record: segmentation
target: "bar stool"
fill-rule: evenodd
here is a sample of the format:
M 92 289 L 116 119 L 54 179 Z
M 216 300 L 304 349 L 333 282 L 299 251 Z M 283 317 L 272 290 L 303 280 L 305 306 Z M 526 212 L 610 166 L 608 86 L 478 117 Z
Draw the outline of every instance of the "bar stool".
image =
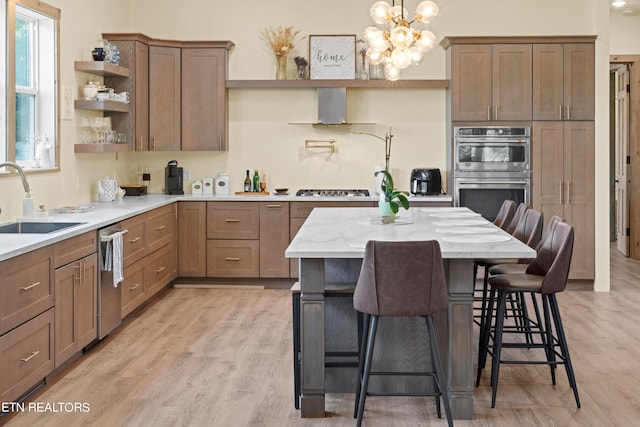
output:
M 490 277 L 489 282 L 491 289 L 487 319 L 482 330 L 478 361 L 477 385 L 479 383 L 488 353 L 492 355 L 491 383 L 492 387 L 492 407 L 495 407 L 499 375 L 500 364 L 545 364 L 550 366 L 552 384 L 555 385 L 555 367 L 561 364 L 565 365 L 569 383 L 573 390 L 577 408 L 581 407 L 574 373 L 558 305 L 556 295 L 565 289 L 570 266 L 574 239 L 574 231 L 572 226 L 564 222 L 558 221 L 553 226 L 534 260 L 529 265 L 524 274 L 502 274 Z M 504 333 L 518 333 L 517 330 L 507 330 L 504 326 L 504 317 L 507 293 L 532 293 L 541 294 L 543 304 L 544 320 L 544 328 L 541 333 L 541 343 L 531 344 L 516 342 L 503 342 Z M 545 360 L 504 360 L 502 358 L 502 348 L 524 348 L 544 348 Z M 497 304 L 494 326 L 493 324 L 494 304 Z M 488 343 L 493 335 L 493 344 Z
M 300 410 L 301 384 L 301 352 L 300 299 L 301 292 L 299 282 L 295 282 L 291 288 L 292 298 L 293 340 L 294 394 L 294 407 Z M 363 317 L 362 313 L 357 312 L 357 319 L 358 335 L 357 350 L 353 351 L 325 351 L 325 367 L 342 368 L 351 368 L 359 366 L 359 349 L 362 341 L 363 321 Z M 326 284 L 324 296 L 330 298 L 352 298 L 355 288 L 355 284 Z M 335 358 L 348 359 L 340 361 L 330 360 Z
M 365 314 L 364 337 L 360 352 L 359 378 L 355 401 L 354 416 L 357 420 L 357 427 L 361 426 L 368 389 L 370 375 L 428 376 L 434 379 L 435 391 L 431 393 L 390 393 L 377 395 L 404 396 L 426 395 L 435 397 L 438 418 L 440 415 L 440 396 L 442 398 L 449 427 L 453 425 L 446 386 L 446 382 L 440 361 L 432 315 L 446 310 L 448 305 L 447 290 L 440 247 L 437 241 L 386 242 L 381 241 L 370 241 L 366 244 L 363 262 L 353 299 L 354 309 Z M 431 353 L 432 372 L 372 372 L 371 368 L 378 322 L 380 316 L 403 317 L 426 317 Z

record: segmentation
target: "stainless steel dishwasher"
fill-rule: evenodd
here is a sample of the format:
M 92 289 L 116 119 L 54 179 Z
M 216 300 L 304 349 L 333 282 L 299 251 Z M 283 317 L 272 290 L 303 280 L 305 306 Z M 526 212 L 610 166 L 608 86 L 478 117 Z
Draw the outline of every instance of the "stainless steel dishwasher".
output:
M 105 270 L 104 265 L 108 244 L 116 233 L 126 234 L 127 230 L 122 229 L 120 222 L 107 227 L 100 229 L 99 234 L 100 243 L 99 248 L 99 258 L 100 266 L 98 302 L 98 338 L 102 339 L 121 324 L 121 287 L 113 285 L 113 272 Z

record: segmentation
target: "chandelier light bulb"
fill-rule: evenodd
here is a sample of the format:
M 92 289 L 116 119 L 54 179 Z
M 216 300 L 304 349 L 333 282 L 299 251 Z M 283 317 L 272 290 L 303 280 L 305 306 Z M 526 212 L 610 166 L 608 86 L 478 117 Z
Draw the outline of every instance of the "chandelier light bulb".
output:
M 385 66 L 384 70 L 385 76 L 386 79 L 390 81 L 397 81 L 399 77 L 400 73 L 400 71 L 392 65 L 391 66 L 390 64 Z
M 398 23 L 400 19 L 404 18 L 406 21 L 408 17 L 408 13 L 407 9 L 406 9 L 401 6 L 393 6 L 390 11 L 392 18 L 393 22 Z
M 401 2 L 397 6 L 393 0 L 393 5 L 385 1 L 377 1 L 371 6 L 370 13 L 376 25 L 381 27 L 371 26 L 364 30 L 364 39 L 368 43 L 367 54 L 370 64 L 384 64 L 385 76 L 386 80 L 398 80 L 401 70 L 413 64 L 418 64 L 423 60 L 424 54 L 434 49 L 436 45 L 436 37 L 431 31 L 420 29 L 418 24 L 426 24 L 432 21 L 439 13 L 439 9 L 435 1 L 427 0 L 420 3 L 416 9 L 414 21 L 409 21 L 408 13 Z M 412 28 L 412 24 L 416 24 L 416 28 Z
M 439 11 L 437 4 L 432 1 L 424 1 L 419 4 L 416 10 L 415 19 L 417 22 L 424 23 L 429 23 L 434 18 L 438 15 Z
M 394 67 L 401 70 L 409 67 L 412 61 L 412 57 L 411 52 L 407 49 L 403 48 L 401 49 L 394 49 L 391 55 L 392 63 Z
M 388 3 L 384 1 L 378 1 L 372 5 L 370 10 L 370 14 L 375 23 L 380 25 L 386 23 L 390 21 L 391 13 L 392 6 Z
M 436 42 L 436 36 L 432 32 L 427 30 L 423 30 L 420 34 L 420 38 L 416 41 L 415 45 L 417 49 L 424 53 L 428 52 L 434 49 Z
M 394 47 L 399 48 L 407 48 L 412 44 L 413 40 L 413 31 L 408 27 L 400 26 L 396 26 L 390 33 L 390 40 Z

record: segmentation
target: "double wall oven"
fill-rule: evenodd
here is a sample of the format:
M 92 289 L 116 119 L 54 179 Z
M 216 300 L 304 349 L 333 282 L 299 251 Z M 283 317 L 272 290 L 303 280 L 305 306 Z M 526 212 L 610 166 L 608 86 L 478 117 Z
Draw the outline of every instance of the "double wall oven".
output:
M 506 198 L 518 202 L 530 203 L 531 180 L 530 173 L 530 126 L 455 126 L 454 131 L 454 195 L 456 206 L 465 206 L 481 214 L 487 219 L 493 221 L 502 203 Z

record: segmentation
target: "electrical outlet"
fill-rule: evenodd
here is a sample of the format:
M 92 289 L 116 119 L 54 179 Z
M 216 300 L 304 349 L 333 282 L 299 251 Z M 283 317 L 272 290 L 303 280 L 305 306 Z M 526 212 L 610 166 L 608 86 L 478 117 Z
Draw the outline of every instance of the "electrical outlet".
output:
M 189 169 L 185 169 L 184 172 L 184 179 L 191 179 L 191 171 Z

